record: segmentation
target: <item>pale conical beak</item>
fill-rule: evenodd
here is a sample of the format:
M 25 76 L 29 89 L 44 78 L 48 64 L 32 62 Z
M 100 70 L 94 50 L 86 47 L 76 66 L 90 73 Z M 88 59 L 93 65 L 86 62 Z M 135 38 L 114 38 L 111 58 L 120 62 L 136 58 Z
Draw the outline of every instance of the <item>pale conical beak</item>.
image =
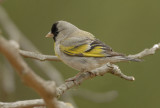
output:
M 44 37 L 54 37 L 54 35 L 50 32 Z

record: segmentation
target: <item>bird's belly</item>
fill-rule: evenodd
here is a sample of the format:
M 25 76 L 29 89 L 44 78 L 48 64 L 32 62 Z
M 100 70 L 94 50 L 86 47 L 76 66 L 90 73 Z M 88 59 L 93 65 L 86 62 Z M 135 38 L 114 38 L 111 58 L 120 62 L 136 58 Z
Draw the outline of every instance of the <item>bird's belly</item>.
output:
M 103 59 L 101 58 L 85 57 L 79 57 L 69 56 L 64 54 L 64 55 L 60 57 L 63 62 L 69 66 L 77 70 L 82 71 L 90 71 L 96 68 L 100 67 L 106 63 L 108 62 L 104 60 L 104 57 Z

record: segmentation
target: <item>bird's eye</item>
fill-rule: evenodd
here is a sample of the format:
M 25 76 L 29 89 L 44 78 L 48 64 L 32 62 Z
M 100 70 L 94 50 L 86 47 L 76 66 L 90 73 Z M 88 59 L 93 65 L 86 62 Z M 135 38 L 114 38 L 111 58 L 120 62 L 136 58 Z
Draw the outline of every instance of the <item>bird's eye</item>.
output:
M 57 30 L 54 34 L 54 36 L 57 36 L 59 32 Z

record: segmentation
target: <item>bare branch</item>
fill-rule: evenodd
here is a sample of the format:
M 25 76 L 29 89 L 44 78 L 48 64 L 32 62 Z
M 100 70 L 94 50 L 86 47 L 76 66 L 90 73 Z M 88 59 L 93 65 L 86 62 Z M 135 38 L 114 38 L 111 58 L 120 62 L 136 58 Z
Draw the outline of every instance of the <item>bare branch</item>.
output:
M 133 55 L 129 55 L 129 57 L 136 58 L 141 58 L 146 56 L 155 54 L 155 53 L 159 48 L 160 50 L 160 43 L 159 43 L 157 44 L 156 44 L 152 47 L 150 49 L 146 49 L 137 54 Z
M 124 79 L 130 81 L 134 81 L 136 79 L 132 76 L 128 76 L 122 73 L 118 66 L 113 64 L 108 64 L 107 67 L 108 65 L 111 69 L 111 70 L 107 72 L 110 73 Z M 104 74 L 105 74 L 105 73 L 104 72 Z
M 50 108 L 57 108 L 56 104 L 55 103 L 55 92 L 56 94 L 55 87 L 56 89 L 55 85 L 55 82 L 49 82 L 45 81 L 34 73 L 34 71 L 29 67 L 28 66 L 21 57 L 18 52 L 18 49 L 17 49 L 6 40 L 2 37 L 0 35 L 0 51 L 9 61 L 12 65 L 17 71 L 17 72 L 21 78 L 28 86 L 32 88 L 42 96 L 45 101 L 47 106 Z
M 46 108 L 45 101 L 44 103 L 43 99 L 36 99 L 32 100 L 28 100 L 13 102 L 8 103 L 6 102 L 0 102 L 0 108 L 35 108 L 33 107 L 38 108 Z M 69 103 L 65 103 L 61 101 L 57 101 L 57 104 L 58 108 L 73 108 L 73 106 Z
M 124 75 L 118 67 L 119 66 L 112 64 L 108 63 L 99 68 L 95 69 L 90 72 L 85 72 L 78 76 L 78 78 L 73 81 L 66 82 L 58 87 L 57 90 L 57 94 L 58 98 L 60 96 L 66 91 L 71 88 L 80 84 L 85 80 L 98 76 L 102 76 L 107 73 L 111 73 L 116 75 L 122 78 L 127 80 L 132 81 L 134 80 L 134 77 L 130 76 L 128 76 Z
M 26 108 L 39 107 L 44 107 L 45 108 L 46 105 L 45 104 L 43 100 L 44 99 L 37 99 L 33 100 L 21 101 L 6 103 L 7 102 L 0 102 L 0 108 L 25 108 L 28 107 Z
M 60 61 L 60 60 L 57 56 L 47 55 L 43 55 L 39 53 L 27 51 L 21 50 L 19 50 L 19 54 L 20 54 L 25 57 L 27 58 L 31 58 L 36 59 L 42 61 L 48 60 L 49 61 Z M 18 49 L 20 48 L 19 44 L 15 41 L 13 40 L 8 41 Z
M 21 50 L 19 50 L 19 53 L 23 56 L 29 58 L 38 59 L 36 60 L 45 61 L 45 60 L 52 61 L 60 61 L 60 58 L 59 60 L 57 56 L 45 55 L 43 55 L 38 53 L 32 52 Z

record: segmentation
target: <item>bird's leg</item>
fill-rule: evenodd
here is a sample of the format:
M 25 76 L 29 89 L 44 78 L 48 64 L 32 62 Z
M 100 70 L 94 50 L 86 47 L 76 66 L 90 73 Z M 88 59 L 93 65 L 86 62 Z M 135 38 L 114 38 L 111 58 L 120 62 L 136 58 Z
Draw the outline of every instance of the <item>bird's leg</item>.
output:
M 73 77 L 66 79 L 65 82 L 74 81 L 84 72 L 86 71 L 83 70 L 81 71 Z

